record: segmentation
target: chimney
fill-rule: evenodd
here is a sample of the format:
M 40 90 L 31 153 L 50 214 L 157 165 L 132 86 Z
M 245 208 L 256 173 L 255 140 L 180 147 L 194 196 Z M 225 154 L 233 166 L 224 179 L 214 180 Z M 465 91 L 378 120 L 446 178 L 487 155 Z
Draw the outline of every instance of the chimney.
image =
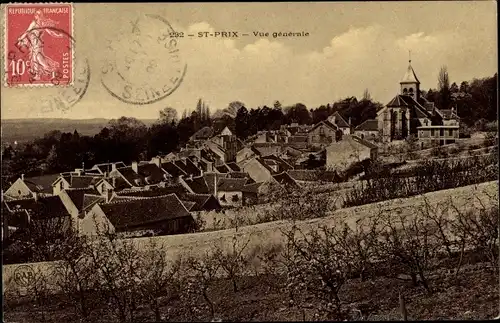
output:
M 137 161 L 133 161 L 131 165 L 132 169 L 135 173 L 138 173 L 138 163 Z
M 214 178 L 214 195 L 217 199 L 217 173 L 213 174 L 215 175 Z
M 112 167 L 111 171 L 115 171 L 116 169 L 116 163 L 112 163 L 111 166 Z
M 350 118 L 349 116 L 348 121 L 349 126 L 351 126 L 351 116 Z
M 34 201 L 37 202 L 39 198 L 39 196 L 38 192 L 34 192 L 33 195 Z
M 112 180 L 112 184 L 113 188 L 116 188 L 116 177 L 113 177 Z
M 24 174 L 21 174 L 21 180 L 24 181 Z

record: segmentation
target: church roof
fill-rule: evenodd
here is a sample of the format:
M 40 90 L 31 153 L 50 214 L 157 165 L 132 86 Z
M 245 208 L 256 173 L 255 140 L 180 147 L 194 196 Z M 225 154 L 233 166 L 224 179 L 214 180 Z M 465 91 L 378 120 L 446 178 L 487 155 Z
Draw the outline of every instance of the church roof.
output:
M 401 95 L 396 95 L 387 105 L 387 107 L 407 107 L 408 105 L 408 103 L 404 101 L 401 97 Z
M 406 72 L 403 78 L 400 83 L 420 83 L 411 65 L 411 61 L 410 61 Z

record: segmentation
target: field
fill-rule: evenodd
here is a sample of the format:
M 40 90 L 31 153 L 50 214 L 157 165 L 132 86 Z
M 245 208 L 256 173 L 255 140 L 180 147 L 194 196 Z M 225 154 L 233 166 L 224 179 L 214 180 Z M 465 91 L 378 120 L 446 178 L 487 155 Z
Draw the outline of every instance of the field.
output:
M 100 130 L 106 126 L 109 120 L 105 119 L 84 119 L 80 120 L 66 119 L 5 119 L 1 121 L 2 134 L 1 132 L 2 145 L 13 144 L 15 140 L 20 144 L 36 139 L 53 130 L 58 130 L 62 132 L 69 132 L 73 133 L 76 129 L 81 135 L 96 135 Z M 147 125 L 151 124 L 154 120 L 143 120 Z

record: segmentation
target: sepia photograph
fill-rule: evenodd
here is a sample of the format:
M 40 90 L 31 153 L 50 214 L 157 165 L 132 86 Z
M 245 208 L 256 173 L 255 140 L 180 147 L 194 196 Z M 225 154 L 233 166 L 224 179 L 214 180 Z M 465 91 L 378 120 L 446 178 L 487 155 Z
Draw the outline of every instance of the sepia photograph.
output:
M 500 296 L 498 149 L 498 48 L 497 1 L 479 1 L 392 1 L 153 3 L 12 2 L 0 5 L 1 210 L 3 321 L 13 323 L 156 322 L 499 320 Z

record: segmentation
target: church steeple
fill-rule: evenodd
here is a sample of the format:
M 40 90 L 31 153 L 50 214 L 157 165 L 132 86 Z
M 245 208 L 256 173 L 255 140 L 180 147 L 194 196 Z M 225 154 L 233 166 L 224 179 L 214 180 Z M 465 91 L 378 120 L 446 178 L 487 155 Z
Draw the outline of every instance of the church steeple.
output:
M 400 83 L 401 89 L 401 94 L 403 95 L 407 95 L 411 96 L 416 100 L 418 100 L 420 89 L 420 83 L 412 67 L 411 62 L 411 55 L 409 58 L 409 62 L 407 70 L 403 78 Z

